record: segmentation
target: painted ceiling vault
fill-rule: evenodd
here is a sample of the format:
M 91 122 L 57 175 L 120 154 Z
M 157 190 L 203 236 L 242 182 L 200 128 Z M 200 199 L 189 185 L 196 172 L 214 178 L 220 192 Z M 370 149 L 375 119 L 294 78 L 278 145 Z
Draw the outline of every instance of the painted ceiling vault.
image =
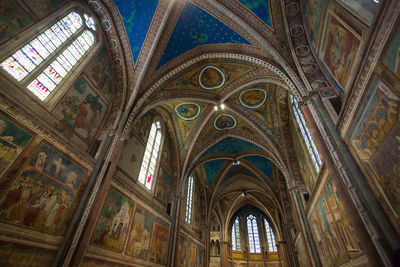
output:
M 126 33 L 122 37 L 129 45 L 134 65 L 132 71 L 133 83 L 138 82 L 137 94 L 131 116 L 133 121 L 140 121 L 147 112 L 163 110 L 169 116 L 159 115 L 168 121 L 166 125 L 171 143 L 175 145 L 171 152 L 177 156 L 177 175 L 183 177 L 195 172 L 199 173 L 209 190 L 221 191 L 240 188 L 240 180 L 252 182 L 251 190 L 267 185 L 272 188 L 278 181 L 277 171 L 288 175 L 288 161 L 285 155 L 285 143 L 282 137 L 286 135 L 289 117 L 288 108 L 288 94 L 307 95 L 309 88 L 303 85 L 294 59 L 295 51 L 291 51 L 285 26 L 286 12 L 291 16 L 298 16 L 299 6 L 288 5 L 284 13 L 280 3 L 269 0 L 225 0 L 211 1 L 197 0 L 175 1 L 138 0 L 132 1 L 114 0 Z M 308 53 L 300 59 L 300 63 L 314 66 Z M 329 84 L 320 78 L 320 85 L 325 88 Z M 313 73 L 312 80 L 319 77 Z M 299 32 L 305 32 L 299 27 Z M 303 52 L 310 51 L 304 48 Z

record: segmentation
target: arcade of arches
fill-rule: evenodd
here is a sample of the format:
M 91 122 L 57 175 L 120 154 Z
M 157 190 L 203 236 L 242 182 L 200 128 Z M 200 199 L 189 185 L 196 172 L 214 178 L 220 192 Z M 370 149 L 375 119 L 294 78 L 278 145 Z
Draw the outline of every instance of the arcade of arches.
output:
M 400 266 L 400 0 L 26 0 L 0 0 L 0 266 L 85 266 L 89 267 L 152 266 L 252 267 L 287 266 Z

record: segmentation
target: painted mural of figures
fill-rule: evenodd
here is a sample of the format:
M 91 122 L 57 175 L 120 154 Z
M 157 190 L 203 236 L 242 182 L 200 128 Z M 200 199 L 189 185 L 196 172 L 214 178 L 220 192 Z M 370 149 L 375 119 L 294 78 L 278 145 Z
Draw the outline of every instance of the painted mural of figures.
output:
M 136 257 L 146 260 L 148 257 L 151 238 L 153 227 L 154 219 L 154 215 L 149 212 L 141 207 L 137 206 L 133 221 L 133 227 L 130 234 L 127 250 L 127 254 Z
M 79 78 L 74 85 L 73 90 L 69 90 L 68 93 L 56 108 L 56 115 L 68 125 L 85 138 L 93 136 L 95 130 L 99 124 L 104 110 L 103 109 L 104 104 L 96 93 L 91 89 L 83 78 Z
M 37 160 L 35 166 L 38 170 L 39 171 L 43 171 L 44 166 L 46 161 L 46 153 L 44 152 L 40 152 L 37 156 Z
M 77 173 L 74 171 L 73 171 L 69 173 L 66 183 L 69 185 L 71 185 L 73 187 L 75 185 L 77 178 Z
M 335 78 L 338 83 L 344 88 L 345 87 L 357 53 L 361 42 L 351 31 L 347 29 L 345 25 L 333 14 L 329 18 L 327 25 L 326 32 L 326 42 L 323 49 L 323 59 L 326 65 L 331 73 Z
M 22 187 L 23 186 L 19 185 L 7 193 L 6 197 L 0 205 L 0 215 L 1 215 L 5 214 L 7 219 L 10 217 L 9 215 L 10 210 L 18 203 L 21 197 L 22 193 Z
M 0 174 L 1 176 L 14 161 L 23 150 L 29 142 L 31 140 L 32 136 L 9 120 L 4 117 L 0 115 Z
M 335 187 L 331 179 L 328 180 L 322 193 L 309 220 L 313 226 L 314 236 L 321 259 L 324 263 L 324 265 L 332 266 L 336 266 L 348 261 L 350 259 L 362 255 L 362 251 L 357 238 L 354 233 L 352 225 L 348 221 L 346 212 Z
M 113 188 L 110 188 L 105 202 L 102 211 L 102 213 L 97 224 L 96 229 L 93 235 L 92 239 L 92 243 L 105 248 L 117 251 L 121 251 L 126 238 L 133 208 L 133 202 Z

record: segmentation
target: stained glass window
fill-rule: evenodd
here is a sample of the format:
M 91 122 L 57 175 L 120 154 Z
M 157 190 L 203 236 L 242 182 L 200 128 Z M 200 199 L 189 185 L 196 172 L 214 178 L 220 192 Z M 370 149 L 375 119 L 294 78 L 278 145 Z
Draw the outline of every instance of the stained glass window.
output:
M 192 214 L 193 196 L 193 176 L 190 176 L 188 180 L 187 196 L 186 211 L 185 219 L 187 223 L 191 223 Z
M 156 163 L 157 163 L 160 152 L 160 147 L 162 135 L 161 125 L 159 121 L 155 121 L 157 122 L 153 122 L 147 142 L 145 151 L 140 171 L 138 180 L 149 190 L 151 190 L 152 183 L 154 179 L 154 175 L 156 167 Z
M 252 215 L 250 215 L 247 217 L 247 221 L 248 235 L 249 239 L 250 253 L 261 253 L 258 230 L 256 218 Z
M 264 222 L 267 239 L 268 247 L 268 251 L 271 252 L 277 252 L 277 250 L 275 238 L 274 234 L 271 227 L 270 226 L 267 220 L 264 217 Z
M 241 251 L 240 235 L 239 224 L 239 218 L 237 217 L 232 227 L 232 250 L 235 251 Z
M 0 64 L 2 68 L 28 89 L 41 100 L 45 100 L 57 86 L 68 74 L 76 64 L 89 50 L 94 44 L 95 38 L 93 34 L 89 29 L 96 31 L 94 19 L 88 15 L 84 14 L 86 27 L 84 27 L 82 17 L 76 12 L 70 12 L 70 13 L 48 28 L 42 33 L 11 55 Z
M 309 154 L 312 160 L 314 165 L 317 172 L 319 172 L 320 168 L 321 168 L 322 162 L 321 158 L 317 150 L 314 142 L 310 132 L 308 128 L 302 113 L 298 107 L 298 103 L 295 97 L 292 94 L 291 98 L 293 109 L 294 114 L 297 122 L 298 124 Z

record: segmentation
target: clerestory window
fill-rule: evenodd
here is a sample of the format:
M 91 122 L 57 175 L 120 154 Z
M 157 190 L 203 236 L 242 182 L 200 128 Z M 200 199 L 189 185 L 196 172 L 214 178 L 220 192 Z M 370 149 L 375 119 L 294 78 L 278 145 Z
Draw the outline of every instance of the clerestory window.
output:
M 43 101 L 56 90 L 62 81 L 72 73 L 82 59 L 94 45 L 95 41 L 95 37 L 96 25 L 95 20 L 89 15 L 83 12 L 83 16 L 77 11 L 72 11 L 44 30 L 34 38 L 11 53 L 6 58 L 1 61 L 1 68 L 37 97 Z
M 302 113 L 298 106 L 298 103 L 295 97 L 292 94 L 291 99 L 293 110 L 296 120 L 298 124 L 309 154 L 313 162 L 316 172 L 319 172 L 320 168 L 321 168 L 322 162 L 321 158 L 318 152 L 310 132 L 308 128 Z
M 241 251 L 240 234 L 239 219 L 238 216 L 235 220 L 233 225 L 232 226 L 232 250 L 235 251 Z
M 270 225 L 266 219 L 264 217 L 264 222 L 266 234 L 268 246 L 268 251 L 271 252 L 277 252 L 277 250 L 275 238 L 274 234 Z
M 259 238 L 259 234 L 257 224 L 256 217 L 252 216 L 254 215 L 249 215 L 247 218 L 248 237 L 249 241 L 250 253 L 261 253 Z
M 192 219 L 192 215 L 193 197 L 193 186 L 194 180 L 192 175 L 191 175 L 188 180 L 187 194 L 186 205 L 186 212 L 185 221 L 189 224 L 191 224 Z
M 160 121 L 155 121 L 152 125 L 147 142 L 145 151 L 138 179 L 138 181 L 142 184 L 149 190 L 151 190 L 156 168 L 157 163 L 159 159 L 160 151 L 160 147 L 162 139 L 162 130 Z

